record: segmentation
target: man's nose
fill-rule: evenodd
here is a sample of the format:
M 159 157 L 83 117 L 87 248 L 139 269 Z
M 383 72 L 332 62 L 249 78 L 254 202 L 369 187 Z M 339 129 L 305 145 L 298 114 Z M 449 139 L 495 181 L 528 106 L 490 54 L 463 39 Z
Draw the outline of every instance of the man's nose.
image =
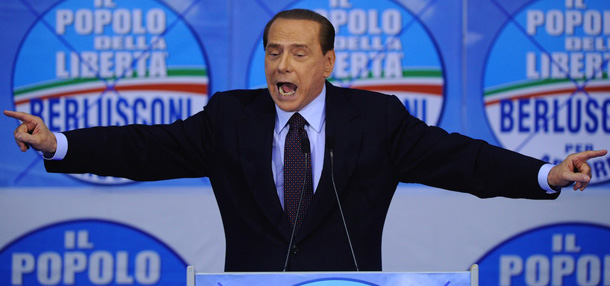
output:
M 288 53 L 284 53 L 281 57 L 278 66 L 278 71 L 283 72 L 288 72 L 292 71 L 290 55 Z

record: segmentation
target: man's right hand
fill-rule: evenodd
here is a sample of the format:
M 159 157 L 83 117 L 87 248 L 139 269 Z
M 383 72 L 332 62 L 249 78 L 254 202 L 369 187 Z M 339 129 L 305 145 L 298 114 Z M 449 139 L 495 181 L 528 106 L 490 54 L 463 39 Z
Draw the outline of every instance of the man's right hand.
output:
M 18 126 L 14 132 L 15 140 L 21 151 L 26 152 L 30 146 L 37 151 L 54 154 L 57 148 L 57 143 L 55 135 L 50 131 L 41 118 L 27 113 L 4 110 L 5 115 L 22 121 L 22 124 Z

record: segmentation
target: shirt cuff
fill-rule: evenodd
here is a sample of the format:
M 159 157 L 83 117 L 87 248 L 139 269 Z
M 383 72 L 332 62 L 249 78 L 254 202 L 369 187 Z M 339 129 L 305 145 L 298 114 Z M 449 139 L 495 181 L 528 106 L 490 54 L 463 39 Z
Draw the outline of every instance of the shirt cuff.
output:
M 67 137 L 62 133 L 54 133 L 56 132 L 52 133 L 55 135 L 57 143 L 56 151 L 54 154 L 48 153 L 43 153 L 43 158 L 46 160 L 62 160 L 66 156 L 68 148 L 68 144 Z
M 547 194 L 553 194 L 557 193 L 557 190 L 552 189 L 548 183 L 548 177 L 550 170 L 555 166 L 552 164 L 545 164 L 539 169 L 538 178 L 538 182 L 541 188 L 546 191 Z

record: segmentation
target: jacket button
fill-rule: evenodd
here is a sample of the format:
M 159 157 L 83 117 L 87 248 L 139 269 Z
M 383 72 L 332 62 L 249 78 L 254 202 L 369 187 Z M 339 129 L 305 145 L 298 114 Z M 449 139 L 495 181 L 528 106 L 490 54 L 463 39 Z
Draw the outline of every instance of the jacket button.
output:
M 299 250 L 297 246 L 295 245 L 293 245 L 291 249 L 293 254 L 296 254 L 298 251 Z

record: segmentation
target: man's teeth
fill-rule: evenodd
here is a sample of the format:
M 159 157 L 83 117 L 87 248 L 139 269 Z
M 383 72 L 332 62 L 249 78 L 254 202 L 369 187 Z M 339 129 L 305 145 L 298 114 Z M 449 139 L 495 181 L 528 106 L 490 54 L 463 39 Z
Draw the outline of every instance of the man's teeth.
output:
M 280 94 L 284 96 L 291 96 L 295 94 L 296 92 L 296 90 L 292 90 L 291 92 L 286 92 L 284 91 L 282 86 L 280 86 L 279 89 L 278 88 Z

